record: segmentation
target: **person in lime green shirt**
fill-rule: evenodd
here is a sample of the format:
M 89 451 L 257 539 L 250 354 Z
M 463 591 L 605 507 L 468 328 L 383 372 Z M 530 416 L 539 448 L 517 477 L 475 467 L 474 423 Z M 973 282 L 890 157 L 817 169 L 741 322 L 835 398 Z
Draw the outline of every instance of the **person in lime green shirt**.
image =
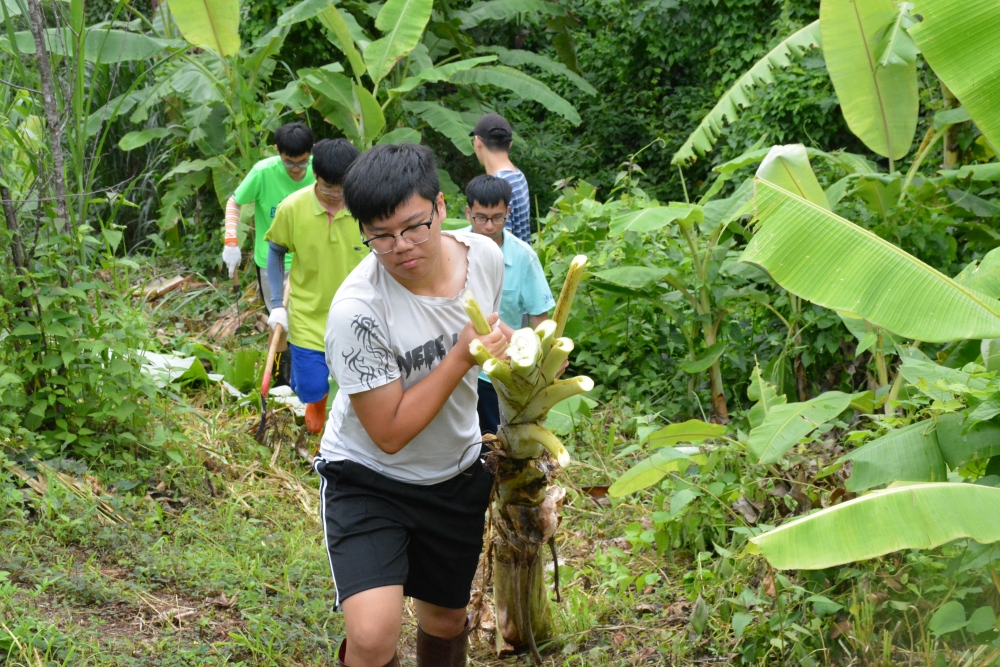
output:
M 257 268 L 258 285 L 266 308 L 270 313 L 272 300 L 266 276 L 268 246 L 265 240 L 265 236 L 273 221 L 278 206 L 288 195 L 315 182 L 310 163 L 310 156 L 313 145 L 313 134 L 309 127 L 299 121 L 280 126 L 275 132 L 275 146 L 279 155 L 259 161 L 246 176 L 227 203 L 225 218 L 225 244 L 223 259 L 232 278 L 241 259 L 237 238 L 237 228 L 241 206 L 253 203 L 255 207 L 254 216 L 254 262 Z M 291 266 L 291 257 L 287 257 L 285 269 Z M 279 303 L 282 292 L 279 288 Z
M 318 141 L 313 148 L 313 167 L 316 179 L 315 185 L 298 190 L 282 202 L 265 237 L 269 245 L 267 272 L 272 299 L 268 325 L 273 329 L 279 323 L 288 331 L 292 362 L 290 385 L 302 402 L 307 404 L 305 423 L 310 433 L 319 433 L 324 426 L 329 386 L 329 370 L 326 363 L 324 338 L 330 305 L 341 283 L 369 252 L 361 241 L 358 224 L 345 207 L 342 182 L 349 166 L 361 153 L 346 139 L 325 140 Z M 283 265 L 287 252 L 295 253 L 290 270 L 290 293 L 287 313 L 281 302 Z

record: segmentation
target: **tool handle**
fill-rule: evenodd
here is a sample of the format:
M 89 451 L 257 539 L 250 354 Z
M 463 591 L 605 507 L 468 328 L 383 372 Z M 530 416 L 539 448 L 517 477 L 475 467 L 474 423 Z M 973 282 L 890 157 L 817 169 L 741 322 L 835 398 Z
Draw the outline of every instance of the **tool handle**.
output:
M 264 398 L 268 395 L 271 382 L 271 375 L 277 348 L 282 333 L 284 329 L 280 324 L 276 324 L 271 339 L 266 359 L 261 388 L 261 394 Z M 290 290 L 290 280 L 285 283 L 283 297 L 283 307 L 287 308 Z

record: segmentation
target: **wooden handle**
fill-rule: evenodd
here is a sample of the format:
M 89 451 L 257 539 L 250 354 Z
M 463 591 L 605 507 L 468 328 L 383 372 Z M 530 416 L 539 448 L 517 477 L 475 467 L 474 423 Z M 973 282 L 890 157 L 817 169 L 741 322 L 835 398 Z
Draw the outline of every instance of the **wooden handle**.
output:
M 270 343 L 266 359 L 261 388 L 261 394 L 264 398 L 268 395 L 271 381 L 271 373 L 273 366 L 278 344 L 281 339 L 281 335 L 284 329 L 280 324 L 276 324 L 272 334 Z M 290 280 L 285 283 L 283 297 L 283 307 L 287 308 L 290 290 Z

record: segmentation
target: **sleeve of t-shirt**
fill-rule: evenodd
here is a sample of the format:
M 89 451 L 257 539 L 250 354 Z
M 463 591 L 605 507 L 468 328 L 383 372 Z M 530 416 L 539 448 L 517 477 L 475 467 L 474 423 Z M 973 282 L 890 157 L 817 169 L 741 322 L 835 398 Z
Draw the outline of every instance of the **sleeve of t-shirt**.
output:
M 527 268 L 527 273 L 522 284 L 524 288 L 522 295 L 523 306 L 528 315 L 540 315 L 551 310 L 555 304 L 552 293 L 537 255 L 532 251 Z
M 386 338 L 386 326 L 366 302 L 356 299 L 342 299 L 333 303 L 329 313 L 325 338 L 326 361 L 330 371 L 342 391 L 348 394 L 362 393 L 383 386 L 399 379 L 400 375 L 398 364 Z
M 290 252 L 296 252 L 294 245 L 293 215 L 291 215 L 291 207 L 287 206 L 283 203 L 278 205 L 276 213 L 271 225 L 265 235 L 265 240 L 275 243 L 284 247 Z
M 261 181 L 261 171 L 254 166 L 236 189 L 234 196 L 237 204 L 241 205 L 246 205 L 255 202 L 259 193 Z
M 488 244 L 489 253 L 494 265 L 492 269 L 495 282 L 495 289 L 492 306 L 487 315 L 497 311 L 499 313 L 503 289 L 504 273 L 504 261 L 502 253 L 499 248 L 493 243 Z

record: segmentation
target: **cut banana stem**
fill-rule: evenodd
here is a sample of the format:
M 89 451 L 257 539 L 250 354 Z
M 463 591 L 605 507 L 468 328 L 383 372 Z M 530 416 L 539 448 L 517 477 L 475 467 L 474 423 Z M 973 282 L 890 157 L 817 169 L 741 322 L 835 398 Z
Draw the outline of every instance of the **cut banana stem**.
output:
M 588 261 L 585 255 L 577 255 L 570 263 L 569 269 L 554 312 L 553 319 L 556 323 L 555 338 L 562 337 L 571 307 L 585 267 Z
M 487 375 L 496 380 L 505 387 L 509 387 L 511 383 L 511 372 L 509 364 L 495 358 L 485 360 L 482 366 Z
M 548 319 L 542 322 L 534 329 L 535 333 L 539 340 L 541 347 L 541 354 L 543 359 L 548 353 L 555 339 L 555 335 L 556 324 L 554 320 Z
M 559 439 L 545 428 L 534 423 L 511 425 L 506 428 L 508 442 L 534 441 L 541 444 L 561 466 L 566 466 L 570 460 L 569 454 Z
M 481 309 L 471 290 L 465 288 L 459 296 L 461 302 L 475 328 L 476 332 L 480 335 L 485 335 L 490 333 L 492 329 L 488 323 L 485 315 Z
M 530 328 L 523 328 L 514 332 L 511 338 L 507 352 L 510 359 L 512 371 L 526 379 L 533 384 L 538 372 L 538 363 L 541 358 L 541 345 L 538 338 Z
M 558 373 L 574 348 L 574 345 L 571 339 L 563 337 L 555 340 L 551 349 L 545 357 L 541 365 L 541 370 L 545 384 L 550 384 Z
M 513 429 L 512 427 L 507 426 L 501 428 L 498 436 L 504 443 L 506 452 L 511 458 L 519 460 L 532 459 L 540 457 L 543 451 L 544 445 L 536 439 L 523 436 L 520 432 Z
M 470 345 L 470 352 L 481 368 L 488 360 L 495 358 L 493 356 L 477 338 Z
M 543 419 L 547 413 L 554 405 L 575 395 L 581 394 L 592 390 L 594 386 L 593 380 L 585 375 L 558 381 L 550 385 L 538 393 L 524 409 L 521 413 L 514 417 L 514 423 L 524 423 L 537 422 Z

